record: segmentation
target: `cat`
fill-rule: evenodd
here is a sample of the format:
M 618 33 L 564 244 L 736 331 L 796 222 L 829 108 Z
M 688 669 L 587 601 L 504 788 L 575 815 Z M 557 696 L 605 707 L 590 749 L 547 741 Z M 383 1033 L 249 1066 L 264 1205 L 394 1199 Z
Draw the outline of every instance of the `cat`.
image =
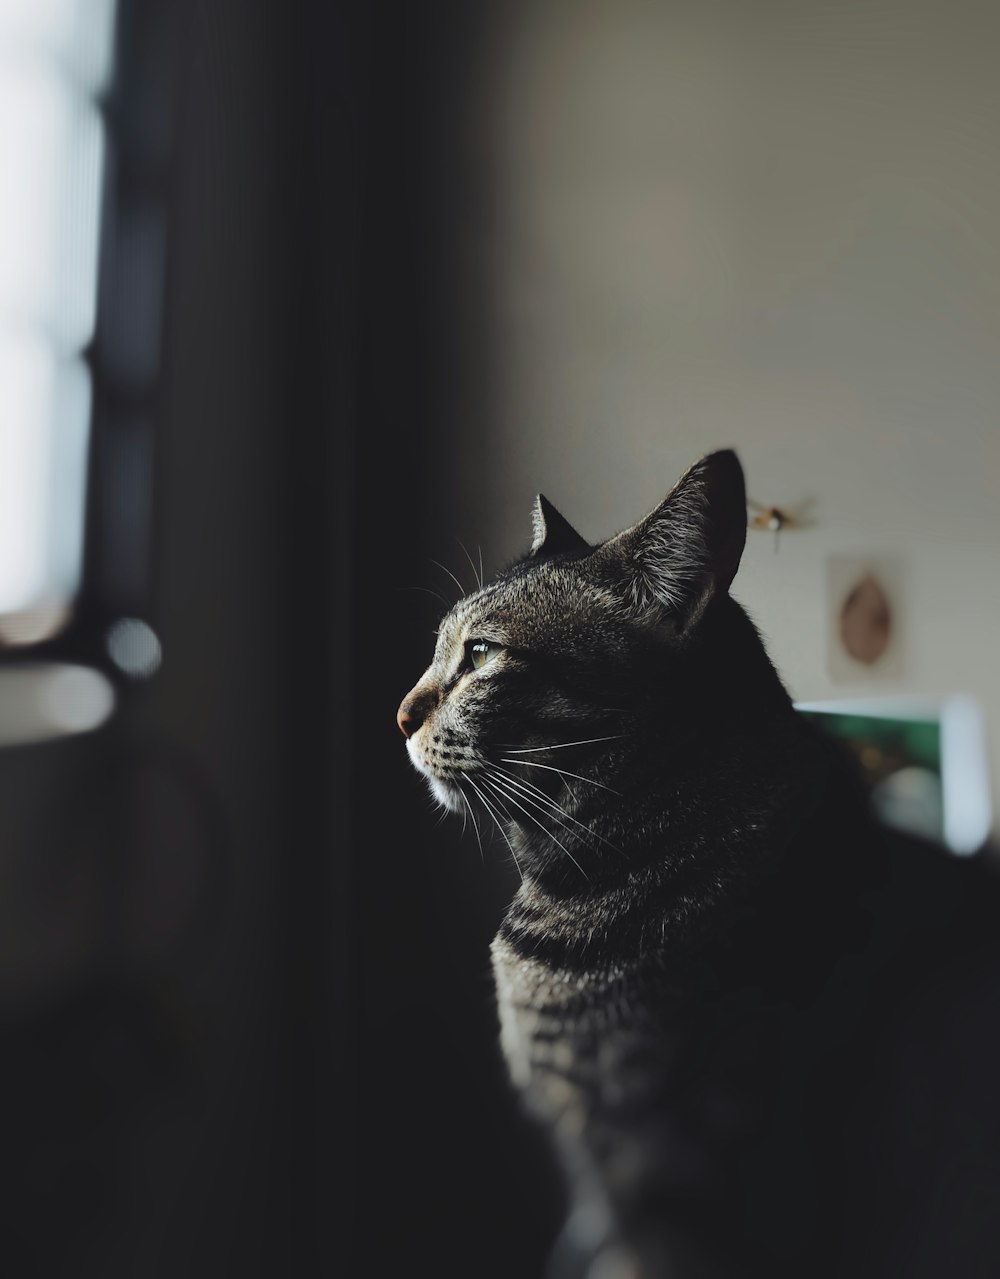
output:
M 440 624 L 433 661 L 398 711 L 410 759 L 442 805 L 457 813 L 474 807 L 498 826 L 522 881 L 492 947 L 503 1053 L 526 1107 L 551 1134 L 573 1205 L 548 1270 L 560 1279 L 683 1279 L 710 1276 L 1000 1276 L 1000 900 L 986 859 L 962 859 L 877 826 L 848 760 L 795 709 L 745 611 L 729 594 L 745 545 L 747 521 L 743 471 L 734 452 L 723 449 L 697 461 L 653 511 L 627 530 L 593 547 L 541 495 L 535 500 L 531 552 L 451 609 Z

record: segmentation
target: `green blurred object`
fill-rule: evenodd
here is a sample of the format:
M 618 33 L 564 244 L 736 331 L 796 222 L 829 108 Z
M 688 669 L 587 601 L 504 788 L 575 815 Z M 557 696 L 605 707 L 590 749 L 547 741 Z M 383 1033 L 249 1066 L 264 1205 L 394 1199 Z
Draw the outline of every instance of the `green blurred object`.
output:
M 827 732 L 844 741 L 857 759 L 869 788 L 873 808 L 881 820 L 894 827 L 927 839 L 945 842 L 944 799 L 941 723 L 939 719 L 800 709 L 800 713 Z
M 869 784 L 873 808 L 884 822 L 914 834 L 941 842 L 957 855 L 971 855 L 985 850 L 990 843 L 994 819 L 985 714 L 979 701 L 962 693 L 940 697 L 879 697 L 796 703 L 796 710 L 848 745 L 854 753 Z
M 931 719 L 912 719 L 802 710 L 803 715 L 833 735 L 846 741 L 858 756 L 866 774 L 873 782 L 902 766 L 918 765 L 940 775 L 942 761 L 941 730 L 939 721 Z

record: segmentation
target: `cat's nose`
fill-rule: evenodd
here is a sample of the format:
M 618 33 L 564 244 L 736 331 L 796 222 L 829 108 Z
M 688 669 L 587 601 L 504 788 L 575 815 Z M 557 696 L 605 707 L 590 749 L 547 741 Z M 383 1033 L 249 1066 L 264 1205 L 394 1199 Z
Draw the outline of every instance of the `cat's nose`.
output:
M 441 690 L 434 684 L 418 684 L 403 700 L 397 713 L 397 724 L 407 738 L 413 736 L 425 722 L 435 707 L 439 705 L 442 699 Z
M 397 712 L 397 724 L 405 736 L 409 738 L 419 729 L 425 719 L 418 702 L 404 699 Z

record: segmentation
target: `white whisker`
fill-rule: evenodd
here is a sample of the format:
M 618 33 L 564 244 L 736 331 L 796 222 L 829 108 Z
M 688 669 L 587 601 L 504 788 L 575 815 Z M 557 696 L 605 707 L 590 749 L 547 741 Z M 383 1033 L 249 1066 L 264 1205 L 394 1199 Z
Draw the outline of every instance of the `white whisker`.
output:
M 507 771 L 494 766 L 498 774 L 502 775 L 509 783 L 515 786 L 525 795 L 533 797 L 533 802 L 543 801 L 553 811 L 552 815 L 565 829 L 569 830 L 556 814 L 560 814 L 568 821 L 572 823 L 590 839 L 595 839 L 606 845 L 621 856 L 625 856 L 624 852 L 610 841 L 574 817 L 539 788 L 523 779 L 516 778 Z
M 395 589 L 402 591 L 415 591 L 431 595 L 436 599 L 447 609 L 452 606 L 445 596 L 435 589 L 419 586 L 402 586 Z
M 559 804 L 538 787 L 524 779 L 516 778 L 507 771 L 495 766 L 495 776 L 501 777 L 523 793 L 543 802 L 550 809 L 576 824 L 579 828 L 589 834 L 589 828 L 571 815 Z
M 507 794 L 506 798 L 517 808 L 563 851 L 584 877 L 589 880 L 589 877 L 577 861 L 561 841 L 550 831 L 545 828 L 538 818 L 529 812 L 513 795 Z M 497 786 L 496 782 L 489 783 L 491 790 L 495 791 Z
M 539 799 L 517 781 L 504 774 L 505 781 L 496 780 L 504 787 L 504 791 L 513 802 L 514 796 L 508 787 L 516 786 L 520 793 L 520 798 L 548 816 L 570 835 L 580 838 L 567 822 L 571 822 L 588 838 L 602 839 L 574 818 L 542 792 L 537 792 Z
M 509 754 L 532 753 L 538 753 L 549 750 L 565 748 L 621 739 L 626 736 L 625 733 L 603 737 L 531 748 L 507 748 Z
M 480 590 L 483 590 L 483 580 L 481 570 L 477 572 L 476 565 L 461 539 L 455 538 L 466 557 L 469 563 Z
M 471 803 L 466 795 L 459 781 L 459 790 L 468 810 L 469 815 L 472 819 L 481 855 L 481 859 L 485 864 L 485 860 L 481 838 L 478 821 L 472 808 Z
M 523 884 L 524 877 L 516 854 L 501 821 L 481 790 L 468 775 L 466 779 L 476 792 L 494 821 L 509 849 Z
M 431 562 L 447 574 L 457 586 L 460 593 L 460 597 L 465 597 L 468 593 L 460 581 L 455 574 L 439 561 L 431 558 Z
M 570 777 L 600 788 L 620 797 L 621 793 L 606 785 L 584 776 L 533 761 L 522 761 L 502 757 L 502 761 L 522 766 L 527 766 L 545 769 L 559 774 L 565 777 Z

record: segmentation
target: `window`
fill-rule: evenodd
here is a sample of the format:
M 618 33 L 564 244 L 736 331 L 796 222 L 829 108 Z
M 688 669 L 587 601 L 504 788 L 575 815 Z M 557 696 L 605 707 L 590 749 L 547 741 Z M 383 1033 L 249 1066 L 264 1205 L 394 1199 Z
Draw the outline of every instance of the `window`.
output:
M 105 156 L 105 131 L 99 101 L 109 79 L 115 0 L 0 0 L 0 640 L 5 646 L 33 644 L 59 631 L 70 617 L 81 576 L 92 380 L 84 355 L 95 333 L 101 198 Z

